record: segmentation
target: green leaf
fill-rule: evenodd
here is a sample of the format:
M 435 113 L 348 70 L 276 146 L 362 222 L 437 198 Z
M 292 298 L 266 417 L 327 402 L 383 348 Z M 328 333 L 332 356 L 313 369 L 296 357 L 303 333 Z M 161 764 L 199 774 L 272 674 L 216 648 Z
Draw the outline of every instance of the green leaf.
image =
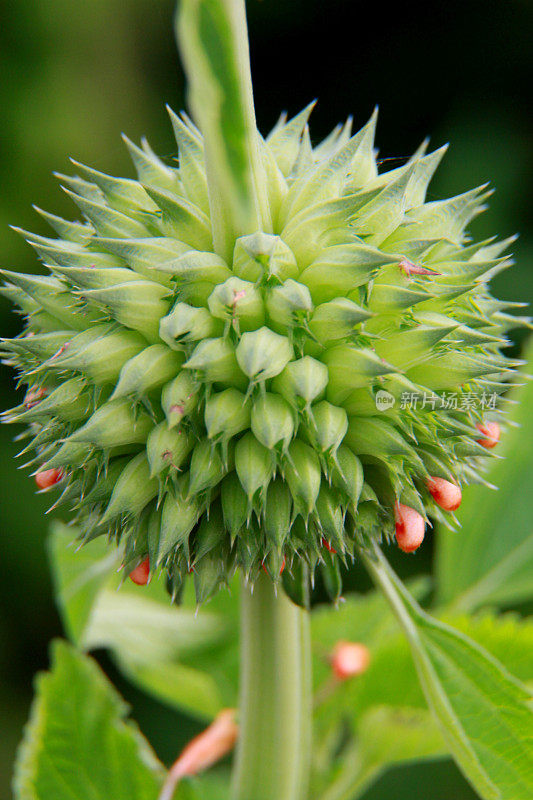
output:
M 93 660 L 81 654 L 63 641 L 53 643 L 51 672 L 38 675 L 37 694 L 17 759 L 13 787 L 16 800 L 123 800 L 156 800 L 164 771 L 147 742 L 132 723 L 125 720 L 128 708 Z
M 371 657 L 367 671 L 356 678 L 339 684 L 315 709 L 315 741 L 317 746 L 314 759 L 317 787 L 332 784 L 331 793 L 317 794 L 323 800 L 358 797 L 389 766 L 399 759 L 398 748 L 402 750 L 402 760 L 421 760 L 449 752 L 434 720 L 430 717 L 420 685 L 413 677 L 416 669 L 407 640 L 397 631 L 398 627 L 384 597 L 375 591 L 362 595 L 347 595 L 343 604 L 335 612 L 321 605 L 312 613 L 312 629 L 315 658 L 313 671 L 320 698 L 323 687 L 331 687 L 328 655 L 339 640 L 363 642 L 369 649 Z M 533 622 L 510 614 L 500 616 L 485 613 L 474 616 L 447 615 L 446 619 L 501 661 L 511 672 L 524 681 L 533 681 Z M 339 757 L 337 737 L 346 739 L 348 722 L 354 741 Z M 427 593 L 427 581 L 421 579 L 410 585 L 411 590 L 418 598 Z M 389 728 L 392 741 L 386 745 Z M 386 744 L 379 750 L 381 740 Z
M 209 607 L 214 610 L 196 612 L 192 584 L 181 607 L 173 606 L 161 580 L 155 579 L 147 586 L 139 587 L 128 581 L 119 588 L 120 580 L 117 570 L 120 562 L 119 551 L 109 554 L 105 541 L 98 539 L 78 550 L 72 545 L 77 530 L 55 522 L 48 542 L 59 607 L 71 640 L 85 651 L 98 648 L 109 648 L 120 669 L 143 690 L 154 695 L 161 701 L 207 720 L 211 719 L 225 706 L 235 704 L 238 664 L 234 618 L 236 613 L 236 600 L 218 600 Z
M 76 540 L 77 530 L 57 521 L 52 524 L 52 531 L 47 543 L 48 554 L 51 563 L 55 594 L 64 625 L 71 640 L 76 644 L 83 645 L 84 632 L 88 624 L 94 603 L 102 587 L 108 580 L 112 571 L 117 569 L 119 565 L 118 551 L 111 551 L 103 537 L 94 540 L 80 549 Z
M 320 800 L 354 800 L 364 794 L 366 790 L 384 771 L 388 766 L 426 758 L 435 758 L 444 755 L 446 751 L 443 740 L 429 712 L 424 710 L 381 706 L 373 709 L 365 714 L 359 722 L 356 742 L 343 756 L 341 765 L 334 774 L 332 782 L 324 793 L 319 795 Z
M 456 762 L 484 800 L 527 800 L 533 796 L 533 714 L 528 706 L 531 696 L 527 689 L 490 655 L 462 633 L 427 615 L 412 598 L 387 563 L 378 547 L 372 557 L 363 552 L 363 558 L 372 576 L 387 598 L 407 636 L 425 697 L 439 724 L 446 742 Z
M 194 798 L 198 797 L 198 800 L 229 800 L 230 794 L 229 782 L 230 778 L 223 770 L 214 770 L 202 775 L 200 779 L 192 779 L 190 785 L 195 791 Z M 174 800 L 181 800 L 181 798 L 177 798 Z M 187 800 L 187 798 L 182 799 Z
M 447 751 L 441 735 L 430 714 L 425 710 L 397 707 L 378 706 L 366 713 L 361 720 L 358 731 L 360 742 L 360 748 L 366 762 L 377 766 L 434 757 L 444 755 Z
M 489 651 L 491 655 L 499 661 L 515 676 L 525 683 L 533 683 L 533 660 L 531 656 L 533 652 L 533 617 L 527 618 L 522 618 L 515 614 L 495 615 L 487 612 L 483 612 L 472 616 L 464 615 L 460 616 L 447 614 L 441 620 L 451 625 Z
M 189 85 L 190 104 L 197 123 L 203 135 L 209 199 L 215 251 L 228 261 L 231 257 L 235 240 L 239 236 L 261 230 L 268 232 L 271 228 L 264 169 L 260 156 L 253 102 L 244 0 L 181 0 L 177 22 L 178 38 Z
M 463 529 L 456 533 L 443 530 L 439 532 L 437 565 L 438 599 L 442 604 L 452 604 L 457 610 L 468 611 L 490 603 L 506 604 L 517 603 L 530 599 L 533 595 L 533 495 L 531 488 L 533 481 L 533 417 L 530 412 L 533 402 L 533 381 L 512 392 L 512 399 L 521 401 L 513 410 L 508 421 L 518 426 L 506 428 L 497 452 L 506 458 L 494 462 L 492 467 L 485 477 L 499 489 L 495 493 L 480 485 L 472 486 L 465 491 L 463 503 L 457 515 Z M 533 370 L 533 342 L 528 349 L 526 373 Z

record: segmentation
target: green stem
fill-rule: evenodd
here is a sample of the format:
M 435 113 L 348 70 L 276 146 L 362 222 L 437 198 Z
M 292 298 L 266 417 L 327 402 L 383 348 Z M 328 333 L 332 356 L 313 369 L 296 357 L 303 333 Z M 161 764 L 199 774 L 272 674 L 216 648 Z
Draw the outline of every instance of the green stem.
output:
M 230 263 L 236 238 L 259 230 L 270 232 L 272 227 L 265 175 L 256 123 L 252 87 L 246 17 L 244 0 L 180 0 L 177 22 L 178 39 L 189 85 L 189 103 L 195 120 L 203 135 L 205 160 L 214 250 Z
M 309 614 L 292 603 L 280 589 L 277 593 L 271 579 L 261 574 L 252 589 L 249 585 L 243 585 L 241 607 L 241 686 L 239 743 L 233 779 L 232 800 L 304 800 L 307 794 L 310 762 L 311 703 Z

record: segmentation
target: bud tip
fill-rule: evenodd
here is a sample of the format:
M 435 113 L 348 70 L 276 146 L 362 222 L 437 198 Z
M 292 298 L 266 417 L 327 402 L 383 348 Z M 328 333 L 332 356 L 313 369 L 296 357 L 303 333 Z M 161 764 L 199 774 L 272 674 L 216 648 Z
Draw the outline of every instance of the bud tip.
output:
M 491 449 L 496 446 L 500 438 L 500 428 L 499 423 L 492 421 L 481 423 L 477 423 L 476 428 L 483 434 L 483 438 L 477 440 L 478 444 L 486 448 Z
M 425 532 L 425 520 L 417 511 L 412 508 L 396 502 L 395 508 L 396 530 L 395 535 L 398 546 L 403 552 L 410 553 L 415 551 L 419 548 L 423 541 Z
M 143 586 L 147 584 L 149 580 L 150 572 L 150 562 L 148 556 L 129 574 L 130 579 L 137 585 Z
M 334 647 L 331 658 L 331 667 L 334 675 L 338 680 L 343 681 L 362 674 L 367 670 L 370 662 L 370 651 L 364 644 L 355 642 L 343 641 L 338 641 Z
M 63 477 L 63 473 L 61 469 L 54 468 L 38 472 L 35 476 L 35 481 L 39 490 L 44 490 L 50 488 L 59 482 Z
M 455 484 L 449 481 L 439 477 L 430 477 L 427 481 L 427 487 L 435 502 L 439 507 L 446 511 L 454 511 L 458 509 L 462 500 L 462 493 L 460 488 Z

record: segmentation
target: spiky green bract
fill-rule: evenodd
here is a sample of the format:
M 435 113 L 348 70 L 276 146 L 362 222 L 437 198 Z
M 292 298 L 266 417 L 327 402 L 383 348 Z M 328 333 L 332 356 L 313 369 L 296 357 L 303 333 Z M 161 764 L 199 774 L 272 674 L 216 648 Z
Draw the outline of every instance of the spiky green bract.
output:
M 509 242 L 471 244 L 465 233 L 466 224 L 483 209 L 488 192 L 482 187 L 445 201 L 425 201 L 426 188 L 444 152 L 418 152 L 406 165 L 379 175 L 373 148 L 375 116 L 353 137 L 346 125 L 312 148 L 307 125 L 310 107 L 290 121 L 281 121 L 259 147 L 266 174 L 273 233 L 261 231 L 236 239 L 229 261 L 214 253 L 201 136 L 188 118 L 171 115 L 180 154 L 176 165 L 164 164 L 144 142 L 141 149 L 127 140 L 139 180 L 114 178 L 78 164 L 75 178 L 62 178 L 85 221 L 72 223 L 44 213 L 60 238 L 24 234 L 49 271 L 46 277 L 5 272 L 5 294 L 20 306 L 27 322 L 23 334 L 3 343 L 4 353 L 30 391 L 24 404 L 4 415 L 7 421 L 28 423 L 34 469 L 61 468 L 61 498 L 75 508 L 86 540 L 103 534 L 123 543 L 126 573 L 149 554 L 151 567 L 166 569 L 173 594 L 178 595 L 188 573 L 193 572 L 199 603 L 209 597 L 239 566 L 253 582 L 262 567 L 302 603 L 317 567 L 333 601 L 342 593 L 339 565 L 353 555 L 354 542 L 391 536 L 396 500 L 436 519 L 443 517 L 425 486 L 429 474 L 457 482 L 476 480 L 482 453 L 475 424 L 484 414 L 480 400 L 502 392 L 514 364 L 501 355 L 506 333 L 518 320 L 488 293 L 487 280 L 510 262 L 500 256 Z

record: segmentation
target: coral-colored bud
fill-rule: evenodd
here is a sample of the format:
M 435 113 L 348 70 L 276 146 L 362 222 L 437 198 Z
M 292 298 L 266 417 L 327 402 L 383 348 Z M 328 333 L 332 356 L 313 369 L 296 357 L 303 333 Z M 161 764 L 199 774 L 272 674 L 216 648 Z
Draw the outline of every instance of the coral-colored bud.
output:
M 397 502 L 395 506 L 396 530 L 396 539 L 398 546 L 403 552 L 410 553 L 416 551 L 419 547 L 424 539 L 425 527 L 425 522 L 423 517 L 415 510 Z
M 439 507 L 446 511 L 454 511 L 460 506 L 462 499 L 461 489 L 453 483 L 440 477 L 430 477 L 427 481 L 427 487 L 434 500 Z
M 238 734 L 238 726 L 235 719 L 235 709 L 225 709 L 218 714 L 213 723 L 187 745 L 169 771 L 167 779 L 159 796 L 159 800 L 171 800 L 178 782 L 184 777 L 195 775 L 211 766 L 230 752 L 234 747 Z
M 150 572 L 150 562 L 147 556 L 129 575 L 130 579 L 136 584 L 142 586 L 146 585 L 148 583 Z
M 477 423 L 476 427 L 485 437 L 477 440 L 478 444 L 486 448 L 490 449 L 496 446 L 500 438 L 500 428 L 497 422 L 490 421 L 483 423 Z
M 58 483 L 63 477 L 63 472 L 61 469 L 53 468 L 37 473 L 35 476 L 35 482 L 40 490 L 48 489 Z
M 366 671 L 370 662 L 370 653 L 367 647 L 360 643 L 345 641 L 339 641 L 336 644 L 332 653 L 331 660 L 332 671 L 337 679 L 343 681 L 356 676 L 360 675 Z

